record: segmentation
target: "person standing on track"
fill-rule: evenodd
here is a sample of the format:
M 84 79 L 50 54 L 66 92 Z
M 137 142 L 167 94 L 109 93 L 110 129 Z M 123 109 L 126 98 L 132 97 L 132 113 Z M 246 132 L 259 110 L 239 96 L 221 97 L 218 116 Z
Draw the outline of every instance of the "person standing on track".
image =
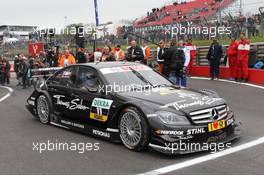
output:
M 162 57 L 166 50 L 165 49 L 165 44 L 164 40 L 161 40 L 159 43 L 159 47 L 157 49 L 157 60 L 159 68 L 159 73 L 162 74 L 163 70 L 164 59 Z
M 79 64 L 83 63 L 87 63 L 88 61 L 88 60 L 84 52 L 84 48 L 78 48 L 78 51 L 76 55 L 76 62 Z
M 29 63 L 27 62 L 27 58 L 24 56 L 23 56 L 21 64 L 22 81 L 23 85 L 23 89 L 26 89 L 27 85 L 29 87 L 30 85 L 28 79 L 28 75 Z
M 75 60 L 74 56 L 72 56 L 67 48 L 65 48 L 64 54 L 60 56 L 62 57 L 59 58 L 58 65 L 60 67 L 67 67 L 69 65 L 76 64 L 76 60 Z
M 214 80 L 216 78 L 217 81 L 219 79 L 220 71 L 220 63 L 223 53 L 222 45 L 219 44 L 217 40 L 213 40 L 213 42 L 210 47 L 208 52 L 207 57 L 206 57 L 210 64 L 210 74 L 211 80 Z
M 149 59 L 151 54 L 151 50 L 150 50 L 149 46 L 146 45 L 144 41 L 142 44 L 141 50 L 142 49 L 144 56 L 144 64 L 148 65 L 149 67 L 150 63 L 149 61 L 151 61 Z
M 184 57 L 184 63 L 183 67 L 179 73 L 177 74 L 176 83 L 178 85 L 183 87 L 187 87 L 187 68 L 190 62 L 190 52 L 189 48 L 186 47 L 183 41 L 184 40 L 180 40 L 178 44 L 178 49 L 182 51 L 184 55 L 185 56 L 181 56 Z
M 112 51 L 111 47 L 108 45 L 104 47 L 102 56 L 100 61 L 103 62 L 117 61 L 116 60 L 116 59 L 113 52 Z
M 178 49 L 176 45 L 175 41 L 172 40 L 170 43 L 170 47 L 171 46 L 168 50 L 166 50 L 162 57 L 162 59 L 164 59 L 163 75 L 168 78 L 169 78 L 169 80 L 175 84 L 177 83 L 177 77 L 179 77 L 183 74 L 182 73 L 184 66 L 185 59 L 183 51 Z
M 191 75 L 192 73 L 194 62 L 196 55 L 196 46 L 192 43 L 192 39 L 188 38 L 186 41 L 186 45 L 185 46 L 190 52 L 190 62 L 187 69 L 188 71 L 188 75 Z
M 6 65 L 3 60 L 4 59 L 0 58 L 0 81 L 1 85 L 3 85 L 4 87 L 6 80 L 7 76 L 6 71 Z
M 128 48 L 126 56 L 126 60 L 128 61 L 137 62 L 135 61 L 143 63 L 144 59 L 143 49 L 142 51 L 141 47 L 137 46 L 137 42 L 134 40 L 132 40 L 131 43 L 131 47 Z
M 238 41 L 237 43 L 236 38 L 232 38 L 231 41 L 231 42 L 227 51 L 227 54 L 229 62 L 230 79 L 231 80 L 233 81 L 237 79 L 237 67 L 238 61 L 237 63 L 238 45 Z
M 3 61 L 3 62 L 6 66 L 6 82 L 9 86 L 10 82 L 11 74 L 10 75 L 11 66 L 8 60 L 4 58 Z
M 124 51 L 121 49 L 121 45 L 119 44 L 117 44 L 113 52 L 114 52 L 114 55 L 116 59 L 116 61 L 123 61 L 125 57 Z
M 248 76 L 249 72 L 248 63 L 250 47 L 250 41 L 246 38 L 245 33 L 241 33 L 240 35 L 240 39 L 241 39 L 238 44 L 238 62 L 237 75 L 238 81 L 245 82 L 249 81 L 248 80 Z

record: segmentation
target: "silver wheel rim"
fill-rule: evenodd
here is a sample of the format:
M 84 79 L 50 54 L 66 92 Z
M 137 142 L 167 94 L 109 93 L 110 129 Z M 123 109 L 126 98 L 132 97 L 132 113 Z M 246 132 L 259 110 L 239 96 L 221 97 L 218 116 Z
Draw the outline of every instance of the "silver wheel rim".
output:
M 140 141 L 141 137 L 141 127 L 139 118 L 137 114 L 130 112 L 126 112 L 122 117 L 120 123 L 120 133 L 121 139 L 125 145 L 129 147 L 133 147 L 137 145 Z
M 45 97 L 41 96 L 38 98 L 37 109 L 38 115 L 41 122 L 46 123 L 48 122 L 49 114 L 49 109 L 48 104 Z

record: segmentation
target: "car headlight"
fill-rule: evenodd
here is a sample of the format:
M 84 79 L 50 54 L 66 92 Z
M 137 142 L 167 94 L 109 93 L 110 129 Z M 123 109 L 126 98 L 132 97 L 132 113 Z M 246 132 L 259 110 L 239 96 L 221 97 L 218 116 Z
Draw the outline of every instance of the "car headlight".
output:
M 174 113 L 165 111 L 159 111 L 155 113 L 158 114 L 159 119 L 164 123 L 166 124 L 173 125 L 189 125 L 190 123 L 188 119 L 184 116 L 178 115 Z

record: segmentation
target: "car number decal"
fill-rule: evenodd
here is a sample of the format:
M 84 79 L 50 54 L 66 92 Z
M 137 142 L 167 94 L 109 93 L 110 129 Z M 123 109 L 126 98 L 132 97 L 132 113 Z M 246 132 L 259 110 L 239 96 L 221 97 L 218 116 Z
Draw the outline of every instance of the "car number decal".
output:
M 112 100 L 103 99 L 99 98 L 95 98 L 92 103 L 90 114 L 90 119 L 96 120 L 98 121 L 105 122 L 109 119 L 108 118 L 109 111 L 113 102 Z

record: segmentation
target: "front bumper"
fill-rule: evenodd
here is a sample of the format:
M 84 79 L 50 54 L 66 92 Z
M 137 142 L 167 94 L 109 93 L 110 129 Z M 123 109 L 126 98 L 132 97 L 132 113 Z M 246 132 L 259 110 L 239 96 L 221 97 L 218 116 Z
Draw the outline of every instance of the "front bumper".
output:
M 235 121 L 233 117 L 231 119 L 234 121 L 224 128 L 213 132 L 208 132 L 208 127 L 204 126 L 195 126 L 187 128 L 180 128 L 172 130 L 178 132 L 172 132 L 171 130 L 169 134 L 162 134 L 159 132 L 153 130 L 151 140 L 149 146 L 153 149 L 159 152 L 166 154 L 186 154 L 203 151 L 216 152 L 217 150 L 221 150 L 226 149 L 231 147 L 231 141 L 240 137 L 241 133 L 241 128 L 240 124 Z M 199 131 L 197 132 L 191 132 L 191 135 L 189 131 Z

